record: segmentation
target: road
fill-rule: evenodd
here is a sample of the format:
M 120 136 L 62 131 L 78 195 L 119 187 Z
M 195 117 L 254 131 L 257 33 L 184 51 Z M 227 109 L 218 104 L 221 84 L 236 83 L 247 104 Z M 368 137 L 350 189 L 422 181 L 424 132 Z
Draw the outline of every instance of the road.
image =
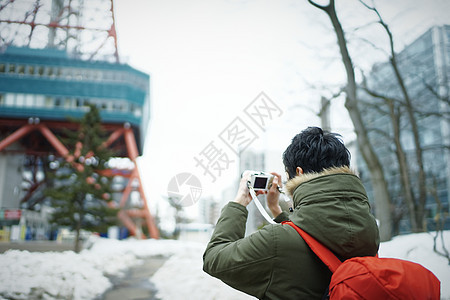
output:
M 168 259 L 165 257 L 159 256 L 144 258 L 142 263 L 128 270 L 127 275 L 123 278 L 110 278 L 115 287 L 105 293 L 103 300 L 161 300 L 155 296 L 157 291 L 149 279 L 164 263 Z

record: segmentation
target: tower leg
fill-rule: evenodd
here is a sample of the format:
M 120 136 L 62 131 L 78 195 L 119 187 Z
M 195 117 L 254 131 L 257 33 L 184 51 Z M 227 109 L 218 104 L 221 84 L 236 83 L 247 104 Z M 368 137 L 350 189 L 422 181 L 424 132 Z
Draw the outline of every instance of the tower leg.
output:
M 105 145 L 108 146 L 123 133 L 129 158 L 134 163 L 134 169 L 129 177 L 129 181 L 127 186 L 123 192 L 122 198 L 119 205 L 120 209 L 118 217 L 128 229 L 132 235 L 136 235 L 140 238 L 144 236 L 131 218 L 131 216 L 135 218 L 144 219 L 149 233 L 150 237 L 155 239 L 159 238 L 159 232 L 149 209 L 146 197 L 144 191 L 137 163 L 138 151 L 133 131 L 129 128 L 125 129 L 121 128 L 113 132 Z M 63 157 L 68 161 L 73 163 L 76 167 L 80 167 L 73 162 L 75 158 L 69 154 L 69 150 L 65 147 L 48 127 L 44 123 L 38 124 L 26 124 L 0 141 L 0 151 L 1 151 L 30 133 L 35 130 L 39 130 L 46 139 L 55 149 Z M 132 184 L 136 179 L 139 185 L 138 190 L 143 203 L 143 207 L 139 209 L 139 213 L 132 212 L 128 213 L 125 207 L 125 205 L 130 195 Z
M 129 128 L 124 130 L 124 136 L 129 157 L 134 163 L 134 170 L 129 180 L 130 183 L 135 179 L 137 179 L 139 184 L 139 188 L 138 188 L 140 196 L 142 200 L 143 204 L 142 210 L 144 219 L 151 238 L 155 238 L 155 239 L 159 238 L 159 232 L 156 226 L 152 216 L 148 207 L 148 203 L 145 195 L 142 182 L 140 176 L 140 174 L 136 159 L 137 159 L 139 153 L 137 147 L 133 131 Z

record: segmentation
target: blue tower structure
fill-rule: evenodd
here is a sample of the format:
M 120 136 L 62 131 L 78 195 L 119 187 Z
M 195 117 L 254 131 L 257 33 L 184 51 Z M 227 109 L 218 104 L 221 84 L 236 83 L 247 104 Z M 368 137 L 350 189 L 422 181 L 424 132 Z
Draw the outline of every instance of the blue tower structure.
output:
M 142 153 L 150 115 L 149 90 L 149 75 L 124 64 L 116 62 L 96 61 L 88 61 L 69 56 L 66 51 L 51 48 L 37 49 L 9 46 L 0 55 L 0 208 L 20 208 L 17 189 L 20 184 L 19 179 L 14 180 L 8 176 L 1 176 L 11 171 L 7 168 L 17 153 L 28 155 L 43 155 L 54 154 L 64 157 L 69 152 L 56 136 L 64 128 L 75 129 L 71 118 L 79 119 L 87 112 L 89 104 L 95 104 L 99 109 L 104 129 L 110 134 L 108 146 L 114 150 L 116 156 L 129 158 L 134 164 L 134 169 L 127 172 L 116 171 L 113 175 L 128 178 L 117 206 L 121 209 L 119 217 L 132 235 L 143 235 L 138 225 L 134 224 L 136 219 L 144 219 L 151 237 L 158 238 L 158 232 L 148 208 L 135 159 Z M 141 207 L 130 209 L 127 202 L 133 190 L 139 192 L 141 199 Z
M 13 124 L 18 119 L 38 118 L 42 121 L 57 122 L 66 122 L 69 117 L 80 118 L 86 113 L 88 103 L 95 104 L 101 111 L 102 122 L 106 125 L 119 125 L 128 124 L 133 129 L 140 154 L 142 153 L 150 113 L 149 98 L 149 75 L 133 68 L 126 64 L 112 63 L 97 61 L 86 61 L 70 58 L 65 51 L 54 49 L 39 49 L 8 47 L 5 52 L 0 54 L 0 117 L 3 123 L 9 122 Z

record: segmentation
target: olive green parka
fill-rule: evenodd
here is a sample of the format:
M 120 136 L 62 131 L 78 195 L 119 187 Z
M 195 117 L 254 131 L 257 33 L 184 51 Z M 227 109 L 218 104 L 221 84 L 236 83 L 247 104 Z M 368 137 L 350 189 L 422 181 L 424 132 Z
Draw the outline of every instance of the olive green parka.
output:
M 230 202 L 223 209 L 211 239 L 204 253 L 204 271 L 234 288 L 261 299 L 321 299 L 330 281 L 331 273 L 309 248 L 293 227 L 288 225 L 276 224 L 268 225 L 245 238 L 245 229 L 248 212 L 246 208 L 238 203 Z M 328 169 L 320 173 L 299 175 L 286 183 L 287 193 L 292 196 L 295 208 L 292 214 L 283 213 L 274 220 L 280 222 L 288 219 L 314 237 L 331 250 L 342 260 L 357 256 L 372 256 L 377 253 L 379 245 L 379 236 L 377 224 L 371 212 L 365 190 L 359 178 L 347 167 Z

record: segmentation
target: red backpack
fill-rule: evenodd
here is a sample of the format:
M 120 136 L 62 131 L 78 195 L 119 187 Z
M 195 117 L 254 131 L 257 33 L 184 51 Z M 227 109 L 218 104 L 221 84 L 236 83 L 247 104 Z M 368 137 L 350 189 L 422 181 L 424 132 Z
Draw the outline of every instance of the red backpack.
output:
M 365 257 L 355 257 L 342 262 L 328 249 L 292 222 L 288 221 L 282 223 L 292 226 L 302 237 L 311 249 L 327 266 L 333 274 L 329 286 L 329 299 L 364 299 L 368 300 L 391 299 L 396 299 L 400 300 L 409 299 L 440 299 L 440 282 L 434 274 L 419 264 L 404 260 L 391 258 Z

